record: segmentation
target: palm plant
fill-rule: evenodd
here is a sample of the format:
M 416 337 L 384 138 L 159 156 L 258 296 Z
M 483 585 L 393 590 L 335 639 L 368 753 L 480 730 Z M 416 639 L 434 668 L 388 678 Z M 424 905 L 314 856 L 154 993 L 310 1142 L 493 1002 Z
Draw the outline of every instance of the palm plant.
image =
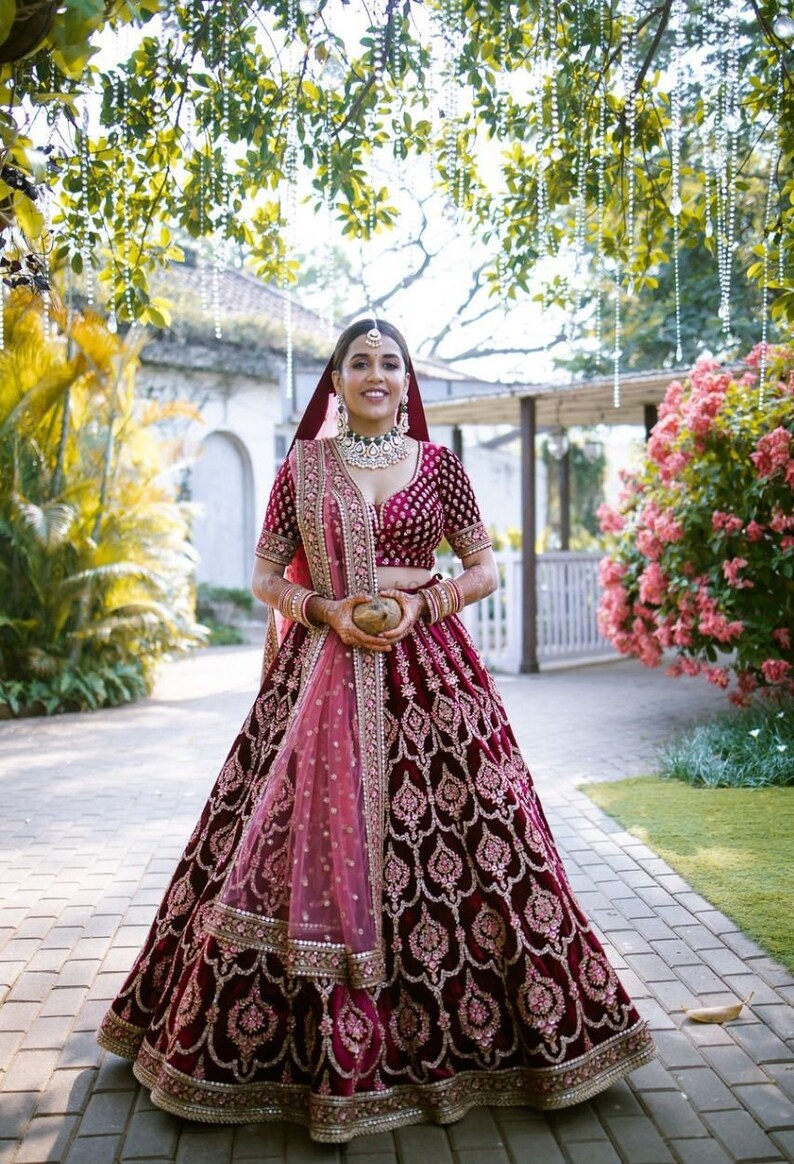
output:
M 132 331 L 125 339 L 110 332 L 95 312 L 59 316 L 60 334 L 47 336 L 37 301 L 20 291 L 12 299 L 6 313 L 7 348 L 0 355 L 0 703 L 14 713 L 30 708 L 50 712 L 66 707 L 96 707 L 136 697 L 150 688 L 155 663 L 164 653 L 184 649 L 202 640 L 194 618 L 193 555 L 189 542 L 189 513 L 174 500 L 174 490 L 162 468 L 169 451 L 160 422 L 188 409 L 137 401 L 133 384 L 143 338 Z

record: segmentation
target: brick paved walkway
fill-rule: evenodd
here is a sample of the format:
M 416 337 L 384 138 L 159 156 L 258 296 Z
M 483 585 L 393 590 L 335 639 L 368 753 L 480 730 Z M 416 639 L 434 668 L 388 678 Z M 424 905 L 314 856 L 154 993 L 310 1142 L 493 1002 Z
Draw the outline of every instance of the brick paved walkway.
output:
M 794 1159 L 794 982 L 652 853 L 600 812 L 575 786 L 585 778 L 606 779 L 648 771 L 655 744 L 675 728 L 723 706 L 721 696 L 695 681 L 669 681 L 628 661 L 502 681 L 502 690 L 580 900 L 601 929 L 614 962 L 655 1032 L 660 1058 L 588 1104 L 547 1116 L 524 1109 L 480 1109 L 448 1128 L 419 1126 L 357 1140 L 344 1147 L 313 1145 L 302 1129 L 273 1124 L 232 1129 L 186 1124 L 153 1108 L 125 1063 L 98 1050 L 93 1032 L 143 940 L 164 886 L 251 699 L 258 670 L 258 651 L 240 648 L 202 654 L 169 667 L 154 698 L 140 705 L 91 715 L 0 724 L 0 885 L 0 1000 L 0 1164 L 109 1164 L 119 1161 L 227 1164 L 231 1161 L 373 1164 L 720 1164 L 732 1161 L 777 1161 Z M 743 997 L 755 991 L 751 1012 L 726 1027 L 686 1022 L 682 1007 Z

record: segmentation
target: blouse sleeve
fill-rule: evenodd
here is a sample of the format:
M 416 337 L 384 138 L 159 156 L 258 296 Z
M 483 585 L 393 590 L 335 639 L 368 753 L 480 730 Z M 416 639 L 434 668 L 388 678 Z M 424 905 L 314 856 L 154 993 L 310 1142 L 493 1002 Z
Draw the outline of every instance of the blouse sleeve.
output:
M 483 522 L 470 480 L 460 460 L 450 450 L 446 450 L 440 468 L 439 491 L 444 513 L 444 533 L 455 554 L 461 559 L 492 546 L 492 541 Z
M 288 566 L 301 542 L 301 537 L 297 519 L 294 481 L 288 460 L 285 460 L 278 471 L 272 487 L 260 536 L 255 551 L 257 556 L 284 566 Z

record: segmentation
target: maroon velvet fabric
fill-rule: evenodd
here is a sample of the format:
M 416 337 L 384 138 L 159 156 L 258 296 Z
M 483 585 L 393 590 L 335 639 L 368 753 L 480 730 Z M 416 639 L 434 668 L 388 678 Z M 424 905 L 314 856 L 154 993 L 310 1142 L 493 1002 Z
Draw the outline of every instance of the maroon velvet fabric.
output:
M 288 722 L 309 637 L 302 626 L 292 627 L 234 744 L 129 977 L 102 1024 L 100 1042 L 135 1061 L 135 1073 L 152 1090 L 155 1103 L 184 1117 L 221 1123 L 290 1118 L 307 1124 L 315 1139 L 337 1141 L 424 1118 L 448 1123 L 479 1102 L 557 1108 L 586 1099 L 653 1056 L 651 1040 L 574 897 L 497 692 L 457 617 L 431 627 L 421 624 L 385 658 L 386 729 L 389 781 L 384 856 L 383 924 L 387 960 L 385 982 L 370 989 L 288 975 L 277 954 L 238 947 L 210 936 L 204 928 L 248 818 L 256 804 Z

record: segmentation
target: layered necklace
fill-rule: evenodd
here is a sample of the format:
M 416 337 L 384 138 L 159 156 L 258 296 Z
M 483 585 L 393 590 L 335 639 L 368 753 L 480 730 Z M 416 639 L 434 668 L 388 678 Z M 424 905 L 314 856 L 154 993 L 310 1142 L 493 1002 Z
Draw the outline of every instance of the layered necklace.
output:
M 373 436 L 360 435 L 347 428 L 344 434 L 336 437 L 337 446 L 345 462 L 351 466 L 370 469 L 384 468 L 402 462 L 409 455 L 409 446 L 398 424 L 395 424 L 389 431 L 381 435 Z

